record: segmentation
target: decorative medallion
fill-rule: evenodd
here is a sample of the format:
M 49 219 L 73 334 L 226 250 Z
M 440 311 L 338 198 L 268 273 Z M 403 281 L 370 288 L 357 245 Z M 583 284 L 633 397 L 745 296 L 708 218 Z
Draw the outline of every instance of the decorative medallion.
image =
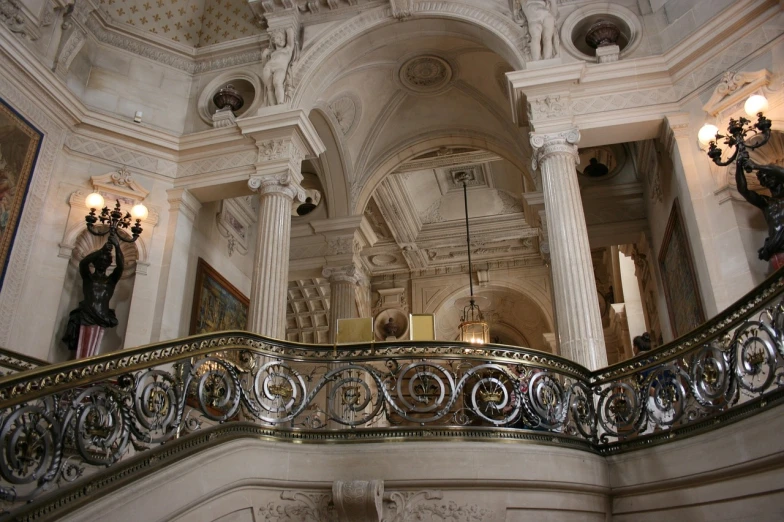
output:
M 399 74 L 401 83 L 407 88 L 417 93 L 435 93 L 440 91 L 447 87 L 451 80 L 453 73 L 451 65 L 445 60 L 439 57 L 432 55 L 422 55 L 410 59 L 405 62 L 400 69 Z

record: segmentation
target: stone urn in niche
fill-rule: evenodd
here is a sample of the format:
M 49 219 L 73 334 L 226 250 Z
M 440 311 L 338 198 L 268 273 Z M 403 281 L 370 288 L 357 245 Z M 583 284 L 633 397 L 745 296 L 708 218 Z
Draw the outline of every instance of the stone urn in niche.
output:
M 231 86 L 233 85 L 229 84 L 217 92 L 213 97 L 213 101 L 219 111 L 230 110 L 235 113 L 243 106 L 244 100 L 240 93 Z
M 585 41 L 590 47 L 595 49 L 602 47 L 617 45 L 620 37 L 620 30 L 616 24 L 608 20 L 600 19 L 590 26 L 586 34 Z

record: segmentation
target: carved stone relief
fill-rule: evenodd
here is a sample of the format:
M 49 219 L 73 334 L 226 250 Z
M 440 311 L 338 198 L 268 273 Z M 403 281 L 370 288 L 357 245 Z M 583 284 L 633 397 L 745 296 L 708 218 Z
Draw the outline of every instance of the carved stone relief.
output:
M 383 480 L 365 481 L 357 480 L 349 482 L 334 481 L 331 492 L 317 492 L 283 491 L 280 495 L 281 502 L 270 501 L 259 509 L 259 521 L 264 522 L 409 522 L 419 520 L 433 522 L 488 522 L 495 519 L 493 511 L 475 504 L 461 503 L 451 500 L 444 500 L 444 492 L 435 490 L 384 492 Z
M 38 37 L 37 33 L 31 30 L 23 13 L 16 0 L 0 0 L 0 21 L 12 32 L 18 34 L 31 40 L 36 40 Z
M 329 103 L 329 109 L 336 121 L 343 135 L 346 136 L 350 135 L 360 120 L 361 105 L 359 99 L 352 94 L 345 94 L 337 97 Z

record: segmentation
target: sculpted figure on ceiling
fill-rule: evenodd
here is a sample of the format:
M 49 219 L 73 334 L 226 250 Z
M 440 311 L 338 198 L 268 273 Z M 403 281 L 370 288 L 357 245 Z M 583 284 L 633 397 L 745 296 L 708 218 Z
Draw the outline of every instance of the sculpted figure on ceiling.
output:
M 266 106 L 278 105 L 290 101 L 293 85 L 291 70 L 299 55 L 299 48 L 294 29 L 290 27 L 286 29 L 274 29 L 270 31 L 270 46 L 262 52 L 262 80 L 264 87 L 264 100 Z
M 558 15 L 558 0 L 511 0 L 512 4 L 511 8 L 515 21 L 522 23 L 528 32 L 528 38 L 527 51 L 533 61 L 553 58 L 558 55 L 560 42 L 556 29 L 556 22 Z

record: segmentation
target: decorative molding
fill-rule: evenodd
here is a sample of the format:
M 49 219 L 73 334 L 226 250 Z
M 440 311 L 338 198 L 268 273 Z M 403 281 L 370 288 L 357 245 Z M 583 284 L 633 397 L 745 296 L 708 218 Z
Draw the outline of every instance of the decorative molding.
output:
M 415 4 L 414 0 L 389 0 L 389 4 L 391 9 L 392 16 L 397 20 L 402 21 L 412 16 L 414 9 Z
M 403 87 L 410 92 L 417 95 L 424 94 L 432 95 L 444 92 L 450 86 L 455 76 L 455 66 L 445 58 L 431 53 L 424 54 L 419 53 L 412 57 L 404 57 L 403 62 L 398 71 L 398 80 Z
M 107 193 L 127 198 L 135 203 L 143 201 L 148 196 L 149 191 L 133 179 L 132 173 L 124 165 L 117 171 L 98 176 L 91 177 L 91 183 L 95 191 Z
M 424 490 L 415 492 L 393 492 L 387 495 L 389 499 L 385 502 L 386 514 L 384 518 L 384 522 L 407 522 L 417 520 L 429 520 L 435 522 L 486 522 L 493 519 L 494 515 L 491 510 L 472 504 L 459 504 L 453 501 L 443 502 L 443 492 L 434 490 Z
M 258 510 L 262 522 L 290 522 L 297 521 L 338 522 L 338 517 L 332 502 L 332 495 L 328 493 L 306 493 L 295 491 L 281 491 L 280 498 L 285 503 L 276 503 L 270 502 Z
M 242 198 L 222 199 L 220 210 L 216 215 L 216 226 L 221 236 L 227 239 L 227 253 L 230 258 L 236 249 L 242 256 L 247 255 L 250 235 L 250 231 L 253 221 L 252 214 L 243 209 L 243 205 L 238 200 L 242 201 Z
M 712 116 L 718 115 L 719 113 L 737 103 L 743 101 L 751 94 L 758 90 L 768 86 L 772 78 L 772 74 L 766 69 L 752 72 L 738 71 L 726 71 L 722 76 L 711 97 L 703 107 L 703 110 Z
M 639 46 L 643 39 L 643 26 L 639 16 L 629 9 L 613 2 L 596 2 L 578 8 L 570 13 L 563 22 L 560 31 L 561 41 L 565 51 L 569 54 L 582 61 L 591 62 L 599 61 L 596 57 L 581 52 L 574 44 L 572 36 L 579 24 L 589 17 L 599 18 L 603 15 L 610 15 L 620 20 L 628 38 L 628 42 L 620 52 L 618 58 L 623 58 L 634 52 Z M 600 54 L 600 47 L 597 51 L 597 56 Z
M 137 152 L 127 148 L 107 143 L 75 134 L 71 132 L 66 137 L 65 146 L 71 151 L 111 162 L 131 168 L 173 177 L 177 171 L 177 164 L 172 161 Z

